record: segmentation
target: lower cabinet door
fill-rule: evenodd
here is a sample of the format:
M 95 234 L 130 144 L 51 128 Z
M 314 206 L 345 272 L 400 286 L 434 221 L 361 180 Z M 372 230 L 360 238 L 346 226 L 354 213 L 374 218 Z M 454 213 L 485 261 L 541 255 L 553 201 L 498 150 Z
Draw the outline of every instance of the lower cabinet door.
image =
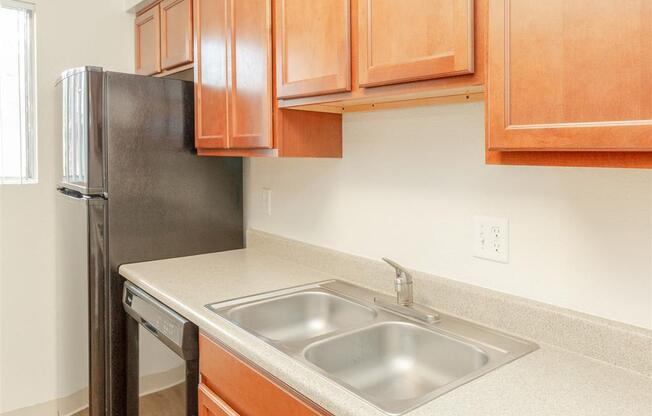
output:
M 200 356 L 199 360 L 201 380 L 199 397 L 200 407 L 200 416 L 218 415 L 267 416 L 330 416 L 329 413 L 308 401 L 266 374 L 248 364 L 220 345 L 203 335 L 200 335 L 199 342 Z M 202 397 L 202 391 L 206 396 L 213 397 L 210 401 Z M 204 413 L 208 410 L 214 413 Z M 203 401 L 209 405 L 201 404 Z
M 222 400 L 205 386 L 200 383 L 198 391 L 198 404 L 199 408 L 198 411 L 199 416 L 240 416 Z

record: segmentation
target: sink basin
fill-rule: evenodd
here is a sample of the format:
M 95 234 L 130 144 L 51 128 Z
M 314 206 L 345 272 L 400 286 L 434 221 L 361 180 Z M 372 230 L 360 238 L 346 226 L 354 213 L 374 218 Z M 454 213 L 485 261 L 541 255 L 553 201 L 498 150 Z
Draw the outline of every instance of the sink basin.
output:
M 538 348 L 535 344 L 440 312 L 438 321 L 419 320 L 418 316 L 376 303 L 379 293 L 338 280 L 330 280 L 205 305 L 212 311 L 261 339 L 305 366 L 336 383 L 387 414 L 398 415 L 405 413 Z
M 227 316 L 230 320 L 238 325 L 267 339 L 278 342 L 293 342 L 313 338 L 342 329 L 350 328 L 371 322 L 375 316 L 375 312 L 369 308 L 329 293 L 314 291 L 307 291 L 256 302 L 233 308 L 228 311 Z
M 488 362 L 488 356 L 483 350 L 449 337 L 423 328 L 411 323 L 392 322 L 381 324 L 316 343 L 307 348 L 304 352 L 306 360 L 346 385 L 360 395 L 375 403 L 380 408 L 390 413 L 398 413 L 417 404 L 438 389 L 479 369 Z

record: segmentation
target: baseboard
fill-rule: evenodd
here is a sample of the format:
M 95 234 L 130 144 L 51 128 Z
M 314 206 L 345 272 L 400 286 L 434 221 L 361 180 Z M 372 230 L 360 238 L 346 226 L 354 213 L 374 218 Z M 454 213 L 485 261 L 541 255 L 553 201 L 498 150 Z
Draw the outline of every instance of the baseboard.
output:
M 139 395 L 142 396 L 151 394 L 171 387 L 185 381 L 186 374 L 185 371 L 185 366 L 180 366 L 167 371 L 147 376 L 140 378 Z
M 61 398 L 57 400 L 58 404 L 58 415 L 62 416 L 63 415 L 67 416 L 72 415 L 87 408 L 88 406 L 88 399 L 89 395 L 88 388 L 84 388 L 68 396 Z
M 47 402 L 6 412 L 4 412 L 0 415 L 5 416 L 58 416 L 57 404 L 57 400 L 53 400 Z

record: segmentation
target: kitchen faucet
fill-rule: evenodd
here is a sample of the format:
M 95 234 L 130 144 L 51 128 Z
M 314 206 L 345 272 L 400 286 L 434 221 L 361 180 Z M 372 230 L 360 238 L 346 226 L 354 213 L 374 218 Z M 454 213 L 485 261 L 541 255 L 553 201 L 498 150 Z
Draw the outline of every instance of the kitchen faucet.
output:
M 430 323 L 436 323 L 440 321 L 440 317 L 437 312 L 429 308 L 413 303 L 413 280 L 411 274 L 402 266 L 388 258 L 381 258 L 387 263 L 395 269 L 395 285 L 396 297 L 382 296 L 376 296 L 374 299 L 375 304 L 398 313 Z
M 413 303 L 413 280 L 411 274 L 403 267 L 390 259 L 384 257 L 381 259 L 394 268 L 396 273 L 395 284 L 397 304 L 410 307 Z

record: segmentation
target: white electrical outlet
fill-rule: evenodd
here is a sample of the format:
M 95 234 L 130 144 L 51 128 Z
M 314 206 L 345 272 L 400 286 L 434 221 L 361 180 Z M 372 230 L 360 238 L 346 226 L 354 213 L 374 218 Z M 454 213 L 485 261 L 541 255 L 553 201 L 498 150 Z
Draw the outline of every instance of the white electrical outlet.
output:
M 504 263 L 508 263 L 509 247 L 509 223 L 507 218 L 496 218 L 477 216 L 474 218 L 473 251 L 474 256 L 480 258 Z
M 272 214 L 272 190 L 269 188 L 262 188 L 262 205 L 263 209 L 266 214 L 266 215 L 271 216 Z

